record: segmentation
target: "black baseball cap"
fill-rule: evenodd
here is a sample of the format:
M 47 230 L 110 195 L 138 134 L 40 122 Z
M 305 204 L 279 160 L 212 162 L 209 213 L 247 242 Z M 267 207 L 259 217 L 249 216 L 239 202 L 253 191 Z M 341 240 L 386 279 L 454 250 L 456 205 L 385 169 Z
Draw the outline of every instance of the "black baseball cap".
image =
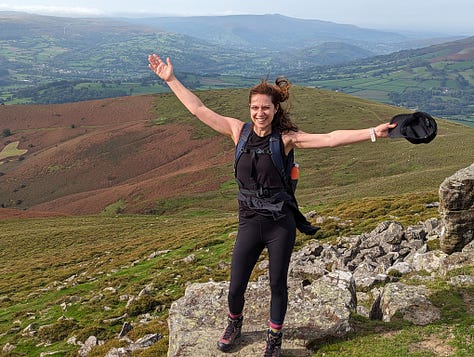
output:
M 397 123 L 396 127 L 389 130 L 389 138 L 404 138 L 413 144 L 428 143 L 432 141 L 437 136 L 437 125 L 435 120 L 428 113 L 422 112 L 415 112 L 408 114 L 400 114 L 396 115 L 391 119 L 390 123 Z

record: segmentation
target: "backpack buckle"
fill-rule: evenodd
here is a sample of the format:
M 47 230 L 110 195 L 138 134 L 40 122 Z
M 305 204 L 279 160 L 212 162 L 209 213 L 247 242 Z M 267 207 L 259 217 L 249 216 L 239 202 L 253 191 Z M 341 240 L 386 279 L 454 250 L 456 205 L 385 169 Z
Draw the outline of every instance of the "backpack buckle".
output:
M 265 198 L 270 196 L 270 190 L 266 189 L 265 189 L 262 187 L 260 187 L 257 191 L 256 197 L 257 196 L 259 198 Z

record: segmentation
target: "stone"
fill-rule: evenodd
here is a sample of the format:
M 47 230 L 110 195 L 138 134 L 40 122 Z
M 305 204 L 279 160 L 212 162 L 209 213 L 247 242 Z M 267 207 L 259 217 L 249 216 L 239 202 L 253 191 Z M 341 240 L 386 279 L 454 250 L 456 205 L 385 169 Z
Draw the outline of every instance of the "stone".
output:
M 372 309 L 381 312 L 381 319 L 388 323 L 397 312 L 401 313 L 404 319 L 418 325 L 425 325 L 434 322 L 440 318 L 440 310 L 429 301 L 429 290 L 424 286 L 413 286 L 400 283 L 389 283 L 383 288 L 379 299 L 374 303 L 379 305 Z
M 300 356 L 310 356 L 311 352 L 306 347 L 308 341 L 324 337 L 343 336 L 351 330 L 349 319 L 351 313 L 356 307 L 355 284 L 350 272 L 332 272 L 320 279 L 303 284 L 303 279 L 289 278 L 289 300 L 285 330 L 285 348 Z M 221 356 L 215 345 L 224 328 L 227 314 L 227 302 L 228 282 L 208 282 L 188 285 L 184 296 L 172 304 L 169 314 L 169 356 Z M 264 347 L 265 335 L 269 317 L 269 291 L 268 280 L 260 278 L 258 282 L 250 282 L 246 294 L 246 305 L 244 311 L 244 324 L 242 334 L 242 342 L 233 356 L 249 356 L 260 355 Z
M 78 356 L 83 357 L 87 356 L 91 351 L 93 348 L 99 344 L 97 337 L 93 336 L 89 336 L 82 346 L 81 347 L 78 352 Z
M 443 230 L 440 239 L 441 248 L 445 253 L 450 254 L 456 251 L 460 251 L 469 243 L 474 239 L 474 163 L 468 167 L 458 171 L 453 175 L 445 179 L 440 186 L 439 190 L 440 202 L 439 212 L 442 220 Z

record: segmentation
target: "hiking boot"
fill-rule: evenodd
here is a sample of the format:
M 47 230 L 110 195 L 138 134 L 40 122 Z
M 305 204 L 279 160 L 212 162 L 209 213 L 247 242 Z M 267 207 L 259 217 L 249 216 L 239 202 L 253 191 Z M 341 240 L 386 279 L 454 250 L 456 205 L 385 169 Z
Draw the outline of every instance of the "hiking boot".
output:
M 243 320 L 243 315 L 242 317 L 235 319 L 228 317 L 228 324 L 221 338 L 217 343 L 217 348 L 222 351 L 225 352 L 229 351 L 232 347 L 236 339 L 240 337 L 241 333 L 241 329 Z
M 282 332 L 276 332 L 276 333 L 271 330 L 268 330 L 268 332 L 266 342 L 266 346 L 264 354 L 264 357 L 279 357 L 281 352 L 282 336 Z

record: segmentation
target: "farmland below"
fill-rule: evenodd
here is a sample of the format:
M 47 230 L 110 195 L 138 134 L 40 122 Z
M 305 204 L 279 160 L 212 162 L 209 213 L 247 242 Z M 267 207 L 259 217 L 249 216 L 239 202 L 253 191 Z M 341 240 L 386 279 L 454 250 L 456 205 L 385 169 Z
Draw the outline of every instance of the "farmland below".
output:
M 363 29 L 352 26 L 287 18 L 279 15 L 195 18 L 158 18 L 137 20 L 125 19 L 74 19 L 1 12 L 0 17 L 0 102 L 7 105 L 25 103 L 49 104 L 165 92 L 169 89 L 147 69 L 147 56 L 154 51 L 172 58 L 179 78 L 189 87 L 196 90 L 224 88 L 246 88 L 262 78 L 272 78 L 284 74 L 295 84 L 329 89 L 392 105 L 429 112 L 434 115 L 473 126 L 473 85 L 474 81 L 473 38 L 408 38 L 399 34 Z M 286 26 L 284 30 L 262 40 L 258 28 L 268 26 L 275 28 L 283 22 Z M 255 44 L 263 42 L 267 44 L 264 48 Z

